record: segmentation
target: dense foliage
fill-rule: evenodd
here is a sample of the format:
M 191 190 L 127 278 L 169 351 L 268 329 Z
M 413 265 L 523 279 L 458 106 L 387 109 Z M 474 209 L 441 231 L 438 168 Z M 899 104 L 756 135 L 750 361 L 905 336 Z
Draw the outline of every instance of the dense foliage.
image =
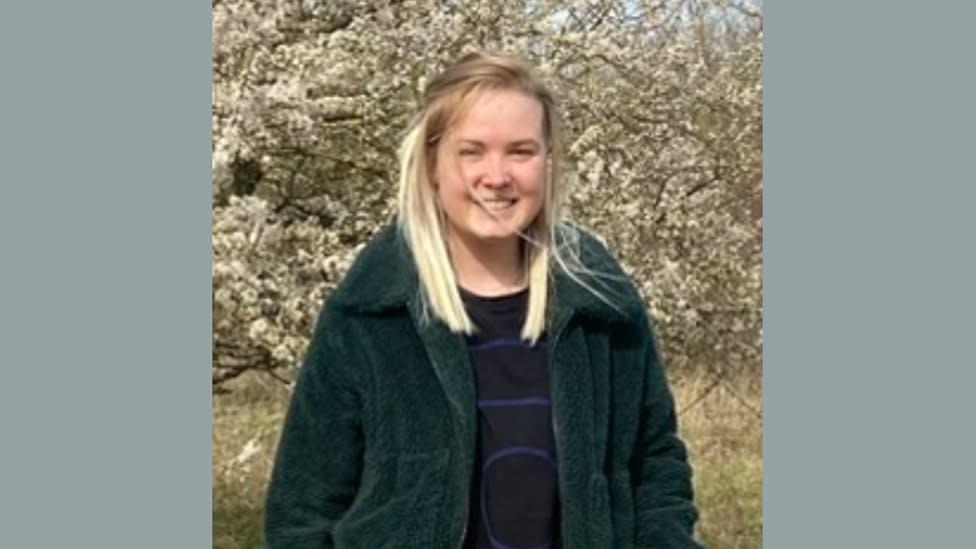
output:
M 214 390 L 245 371 L 263 370 L 289 380 L 303 352 L 315 314 L 364 241 L 393 215 L 396 174 L 395 148 L 416 108 L 425 79 L 469 49 L 490 48 L 520 53 L 539 66 L 561 102 L 567 136 L 565 183 L 572 186 L 571 215 L 603 236 L 640 285 L 656 323 L 670 368 L 759 369 L 761 361 L 762 21 L 758 5 L 753 2 L 669 0 L 655 2 L 611 0 L 539 1 L 435 1 L 213 0 L 213 164 Z

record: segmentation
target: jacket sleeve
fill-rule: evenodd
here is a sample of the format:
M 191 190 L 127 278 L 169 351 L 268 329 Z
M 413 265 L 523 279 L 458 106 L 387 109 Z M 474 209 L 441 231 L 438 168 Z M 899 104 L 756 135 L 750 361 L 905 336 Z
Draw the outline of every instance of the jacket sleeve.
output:
M 662 365 L 652 326 L 645 312 L 640 319 L 641 341 L 639 358 L 643 369 L 644 380 L 637 442 L 631 464 L 634 494 L 636 537 L 635 547 L 645 549 L 702 549 L 693 538 L 693 531 L 698 514 L 693 502 L 692 475 L 685 446 L 678 436 L 674 402 Z
M 318 549 L 333 547 L 332 532 L 334 526 L 351 504 L 358 488 L 362 462 L 363 440 L 360 415 L 361 401 L 351 381 L 341 370 L 347 366 L 339 351 L 341 347 L 333 341 L 335 331 L 328 326 L 324 309 L 317 322 L 313 337 L 297 378 L 280 437 L 266 500 L 265 530 L 266 544 L 269 549 L 314 547 Z

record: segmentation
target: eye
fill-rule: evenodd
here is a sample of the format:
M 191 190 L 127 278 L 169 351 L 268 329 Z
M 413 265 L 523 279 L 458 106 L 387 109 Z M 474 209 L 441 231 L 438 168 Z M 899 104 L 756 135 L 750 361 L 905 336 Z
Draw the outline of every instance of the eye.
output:
M 514 155 L 521 157 L 529 157 L 534 155 L 535 151 L 531 149 L 518 149 L 514 151 Z
M 479 153 L 477 152 L 479 151 L 472 149 L 463 149 L 458 153 L 462 156 L 473 156 Z

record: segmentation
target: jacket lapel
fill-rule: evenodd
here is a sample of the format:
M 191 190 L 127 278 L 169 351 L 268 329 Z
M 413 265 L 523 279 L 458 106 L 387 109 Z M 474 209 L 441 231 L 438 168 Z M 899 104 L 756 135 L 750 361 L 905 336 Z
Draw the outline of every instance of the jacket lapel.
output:
M 591 378 L 589 372 L 589 357 L 583 333 L 578 324 L 570 326 L 569 322 L 572 317 L 572 311 L 559 307 L 554 307 L 552 334 L 549 338 L 552 412 L 560 469 L 571 475 L 587 469 L 588 461 L 585 449 L 590 447 L 592 427 L 592 416 L 587 413 L 592 407 L 593 400 Z
M 593 400 L 591 377 L 589 371 L 589 357 L 584 334 L 578 323 L 572 324 L 573 310 L 554 302 L 552 309 L 551 332 L 549 336 L 552 414 L 557 453 L 561 507 L 561 536 L 564 546 L 568 549 L 582 542 L 580 525 L 585 525 L 588 511 L 588 484 L 590 461 L 588 450 L 592 446 L 593 418 L 589 412 L 592 408 Z
M 465 463 L 471 463 L 477 442 L 476 437 L 476 392 L 473 372 L 463 335 L 452 333 L 442 321 L 433 317 L 429 322 L 421 322 L 422 312 L 417 298 L 408 300 L 407 308 L 418 334 L 424 345 L 433 368 L 450 404 L 464 456 Z

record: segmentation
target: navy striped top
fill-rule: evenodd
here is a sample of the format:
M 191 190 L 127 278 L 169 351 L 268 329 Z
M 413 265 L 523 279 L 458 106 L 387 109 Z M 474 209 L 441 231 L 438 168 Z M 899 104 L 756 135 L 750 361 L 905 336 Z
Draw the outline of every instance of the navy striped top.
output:
M 543 337 L 535 346 L 521 340 L 520 333 L 527 309 L 528 289 L 504 296 L 486 297 L 473 294 L 461 288 L 461 292 L 468 314 L 479 330 L 467 342 L 475 376 L 478 399 L 478 448 L 473 480 L 468 533 L 463 547 L 470 549 L 556 549 L 560 548 L 559 535 L 558 467 L 552 424 L 549 375 L 546 343 Z

